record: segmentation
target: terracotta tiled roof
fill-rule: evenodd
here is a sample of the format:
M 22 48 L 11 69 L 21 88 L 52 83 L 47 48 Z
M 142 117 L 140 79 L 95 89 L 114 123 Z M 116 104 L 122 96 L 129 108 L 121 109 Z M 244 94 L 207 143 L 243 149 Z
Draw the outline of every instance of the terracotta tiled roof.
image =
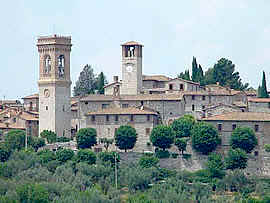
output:
M 98 111 L 94 112 L 90 112 L 85 115 L 132 115 L 130 114 L 139 115 L 157 115 L 157 112 L 146 109 L 137 108 L 133 107 L 126 108 L 122 108 L 114 107 L 116 108 L 112 108 L 102 109 Z
M 143 81 L 151 80 L 165 82 L 170 80 L 172 79 L 168 77 L 163 75 L 143 75 Z
M 181 100 L 182 98 L 182 94 L 141 94 L 137 95 L 121 95 L 118 98 L 111 95 L 89 95 L 85 97 L 81 98 L 81 101 L 111 101 L 115 100 L 132 101 L 157 101 L 161 100 L 166 101 L 170 101 Z
M 8 124 L 8 125 L 5 123 L 0 123 L 0 129 L 20 129 L 25 130 L 25 127 L 17 125 L 18 124 Z
M 241 110 L 238 106 L 232 105 L 222 103 L 218 103 L 216 104 L 212 104 L 206 105 L 204 109 L 203 110 L 205 111 L 218 108 L 219 107 L 226 107 L 234 109 L 238 109 L 240 112 Z
M 182 93 L 185 95 L 190 95 L 188 96 L 197 95 L 214 95 L 219 96 L 217 95 L 224 96 L 231 96 L 243 93 L 242 91 L 238 91 L 234 90 L 226 91 L 222 90 L 220 91 L 186 91 Z
M 143 46 L 143 45 L 135 41 L 131 41 L 121 44 L 121 46 L 128 46 L 131 45 L 129 46 L 136 45 Z
M 20 101 L 18 100 L 0 100 L 0 104 L 20 104 Z
M 256 96 L 257 94 L 257 92 L 255 91 L 250 90 L 252 91 L 243 91 L 245 92 L 247 96 Z
M 39 98 L 39 94 L 37 93 L 32 95 L 31 95 L 21 98 L 24 99 L 30 99 Z
M 19 117 L 23 119 L 23 120 L 34 121 L 38 121 L 39 119 L 38 115 L 27 112 L 23 111 L 25 112 L 21 112 L 19 115 Z
M 196 85 L 200 85 L 200 83 L 195 82 L 187 80 L 181 79 L 183 78 L 172 78 L 174 79 L 170 79 L 169 82 L 174 80 L 178 80 L 188 83 Z
M 269 103 L 270 102 L 270 98 L 248 98 L 248 101 L 251 102 L 264 103 Z
M 219 115 L 212 116 L 205 118 L 204 118 L 201 120 L 208 121 L 259 121 L 270 122 L 270 113 L 252 112 L 229 112 L 231 113 L 227 113 Z

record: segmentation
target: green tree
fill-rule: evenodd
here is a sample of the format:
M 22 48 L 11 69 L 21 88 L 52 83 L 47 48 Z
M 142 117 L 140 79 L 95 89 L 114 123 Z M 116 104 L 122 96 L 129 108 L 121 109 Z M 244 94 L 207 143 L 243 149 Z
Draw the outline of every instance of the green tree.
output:
M 269 98 L 269 95 L 267 91 L 266 80 L 265 76 L 265 72 L 263 70 L 262 85 L 258 87 L 260 87 L 259 92 L 259 98 Z
M 239 148 L 243 150 L 247 153 L 250 153 L 258 143 L 257 139 L 253 130 L 253 129 L 246 127 L 237 127 L 232 133 L 230 140 L 230 144 L 233 149 L 238 148 Z
M 208 162 L 207 160 L 206 166 L 207 170 L 212 178 L 223 178 L 225 176 L 224 165 L 223 161 L 222 160 L 222 156 L 220 154 L 212 153 L 208 156 Z
M 96 129 L 92 128 L 83 128 L 79 130 L 76 135 L 77 144 L 78 148 L 84 149 L 86 148 L 90 148 L 98 143 L 96 138 L 97 134 Z
M 192 66 L 192 81 L 197 82 L 198 82 L 198 67 L 197 62 L 195 57 L 193 55 Z
M 183 138 L 176 138 L 175 140 L 175 144 L 180 152 L 183 154 L 183 153 L 186 149 L 187 145 L 187 140 Z
M 42 138 L 31 136 L 29 136 L 27 141 L 28 141 L 28 144 L 36 151 L 41 147 L 45 146 L 45 140 Z
M 270 152 L 270 144 L 266 144 L 265 143 L 264 148 L 266 152 Z
M 195 120 L 193 116 L 189 115 L 184 115 L 184 116 L 178 119 L 174 120 L 171 126 L 172 128 L 175 133 L 176 138 L 186 137 L 190 137 L 191 131 L 192 128 L 195 123 Z
M 108 164 L 112 166 L 116 165 L 115 164 L 115 159 L 117 164 L 118 163 L 120 162 L 120 157 L 118 153 L 114 152 L 109 152 L 105 151 L 107 152 L 102 152 L 98 153 L 98 158 L 101 162 L 103 165 L 107 165 Z
M 79 150 L 76 156 L 77 163 L 78 162 L 85 162 L 91 165 L 91 164 L 95 164 L 96 162 L 96 156 L 94 152 L 88 149 L 82 149 L 80 150 Z
M 56 159 L 61 162 L 62 162 L 62 163 L 72 159 L 74 155 L 74 152 L 70 149 L 61 149 L 57 151 L 56 154 Z
M 203 122 L 199 122 L 195 124 L 191 132 L 192 142 L 192 146 L 195 150 L 200 152 L 203 154 L 207 154 L 211 152 L 216 149 L 216 148 L 220 142 L 221 141 L 219 137 L 216 129 L 213 125 Z
M 40 134 L 41 137 L 46 139 L 48 143 L 55 143 L 57 141 L 57 137 L 56 133 L 50 130 L 43 130 Z
M 14 150 L 20 150 L 24 148 L 25 146 L 25 131 L 21 130 L 11 130 L 6 134 L 5 139 L 5 145 L 9 148 L 7 149 Z
M 246 152 L 241 149 L 237 148 L 238 149 L 230 149 L 226 158 L 225 159 L 225 163 L 226 169 L 232 169 L 230 170 L 241 169 L 245 169 L 247 167 L 247 163 L 248 159 Z
M 222 86 L 228 86 L 233 89 L 239 90 L 243 90 L 247 89 L 249 85 L 248 83 L 244 84 L 243 84 L 239 74 L 239 72 L 235 72 L 235 65 L 230 60 L 223 58 L 221 58 L 214 66 L 212 71 L 210 72 L 213 74 L 212 77 L 213 81 L 211 82 L 215 83 L 220 82 L 218 83 Z
M 20 185 L 16 188 L 16 192 L 18 196 L 20 202 L 26 203 L 35 202 L 41 203 L 45 203 L 49 202 L 49 194 L 47 190 L 42 186 L 38 184 L 22 184 L 24 185 Z
M 181 72 L 181 73 L 177 75 L 177 77 L 185 80 L 189 80 L 190 82 L 191 78 L 190 80 L 190 75 L 189 70 L 185 70 L 185 72 Z
M 7 161 L 11 153 L 10 149 L 8 149 L 8 147 L 4 144 L 0 144 L 0 162 L 4 162 Z
M 77 81 L 76 82 L 75 86 L 73 90 L 74 97 L 75 96 L 84 96 L 88 94 L 93 94 L 95 93 L 96 85 L 96 80 L 93 69 L 91 66 L 91 65 L 86 64 L 83 69 L 80 73 L 80 75 Z
M 134 148 L 135 145 L 137 140 L 137 135 L 136 130 L 132 127 L 128 125 L 123 125 L 118 128 L 115 135 L 115 143 L 118 148 L 122 150 L 124 149 L 126 153 L 127 149 L 131 149 Z
M 154 156 L 145 155 L 143 156 L 139 159 L 139 165 L 144 168 L 158 167 L 157 166 L 158 162 L 159 164 L 159 160 L 158 158 Z
M 98 75 L 97 80 L 97 86 L 98 94 L 104 94 L 104 87 L 107 83 L 107 81 L 103 72 L 102 72 Z
M 56 157 L 55 153 L 51 151 L 48 149 L 44 149 L 42 150 L 38 152 L 37 153 L 38 157 L 39 156 L 40 161 L 42 164 L 46 164 L 51 161 L 56 159 Z
M 153 128 L 150 136 L 150 140 L 154 146 L 158 147 L 159 148 L 163 149 L 164 152 L 166 150 L 164 149 L 170 148 L 174 141 L 175 136 L 174 133 L 173 129 L 169 126 L 159 125 Z

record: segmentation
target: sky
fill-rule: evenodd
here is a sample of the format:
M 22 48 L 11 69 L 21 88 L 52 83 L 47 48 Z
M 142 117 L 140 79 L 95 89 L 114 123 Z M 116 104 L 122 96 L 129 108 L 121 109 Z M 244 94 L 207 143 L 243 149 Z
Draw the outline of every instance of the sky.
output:
M 162 74 L 172 77 L 187 69 L 191 68 L 192 59 L 194 55 L 205 71 L 216 63 L 220 58 L 224 57 L 232 61 L 244 82 L 248 82 L 252 87 L 257 88 L 262 79 L 262 71 L 265 70 L 268 87 L 270 79 L 270 0 L 191 0 L 187 1 L 171 0 L 164 1 L 154 0 L 62 0 L 17 0 L 7 1 L 1 0 L 0 13 L 1 30 L 0 35 L 0 99 L 17 99 L 38 92 L 37 81 L 39 77 L 39 59 L 36 44 L 38 36 L 44 36 L 54 34 L 72 36 L 71 69 L 71 78 L 74 85 L 85 64 L 91 64 L 96 74 L 103 71 L 110 82 L 115 74 L 121 76 L 121 50 L 120 44 L 132 40 L 137 41 L 143 44 L 143 74 Z

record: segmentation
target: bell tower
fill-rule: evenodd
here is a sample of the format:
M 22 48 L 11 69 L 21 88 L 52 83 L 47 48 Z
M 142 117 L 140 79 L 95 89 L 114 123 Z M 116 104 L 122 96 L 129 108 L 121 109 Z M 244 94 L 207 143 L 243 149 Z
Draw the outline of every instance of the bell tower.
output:
M 142 49 L 143 45 L 142 45 L 137 42 L 131 41 L 121 45 L 122 47 L 122 79 L 121 94 L 126 95 L 136 95 L 141 93 L 142 89 Z
M 50 130 L 55 132 L 58 136 L 62 136 L 71 137 L 71 125 L 70 102 L 71 87 L 70 72 L 70 63 L 71 41 L 71 37 L 66 37 L 54 35 L 52 36 L 39 37 L 37 41 L 37 45 L 39 54 L 39 79 L 38 83 L 39 89 L 39 134 L 44 130 Z

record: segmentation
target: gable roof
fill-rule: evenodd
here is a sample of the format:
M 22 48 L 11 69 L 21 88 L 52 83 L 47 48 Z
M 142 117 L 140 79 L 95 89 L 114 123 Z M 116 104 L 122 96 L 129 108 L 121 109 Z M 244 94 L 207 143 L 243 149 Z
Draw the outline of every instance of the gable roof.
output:
M 171 80 L 172 79 L 164 75 L 143 75 L 142 78 L 143 81 L 150 81 L 148 80 L 164 82 Z
M 178 80 L 188 83 L 200 86 L 200 83 L 195 82 L 187 80 L 185 80 L 181 78 L 174 78 L 172 79 L 171 79 L 167 82 L 170 82 L 174 80 Z
M 206 121 L 255 121 L 266 122 L 270 122 L 270 113 L 254 112 L 231 112 L 229 113 L 228 113 L 212 116 L 201 119 L 201 120 Z
M 27 96 L 26 96 L 21 99 L 32 99 L 39 98 L 39 94 L 37 93 L 35 94 L 34 94 Z
M 249 102 L 264 103 L 270 103 L 270 98 L 250 98 L 249 96 L 248 101 Z

